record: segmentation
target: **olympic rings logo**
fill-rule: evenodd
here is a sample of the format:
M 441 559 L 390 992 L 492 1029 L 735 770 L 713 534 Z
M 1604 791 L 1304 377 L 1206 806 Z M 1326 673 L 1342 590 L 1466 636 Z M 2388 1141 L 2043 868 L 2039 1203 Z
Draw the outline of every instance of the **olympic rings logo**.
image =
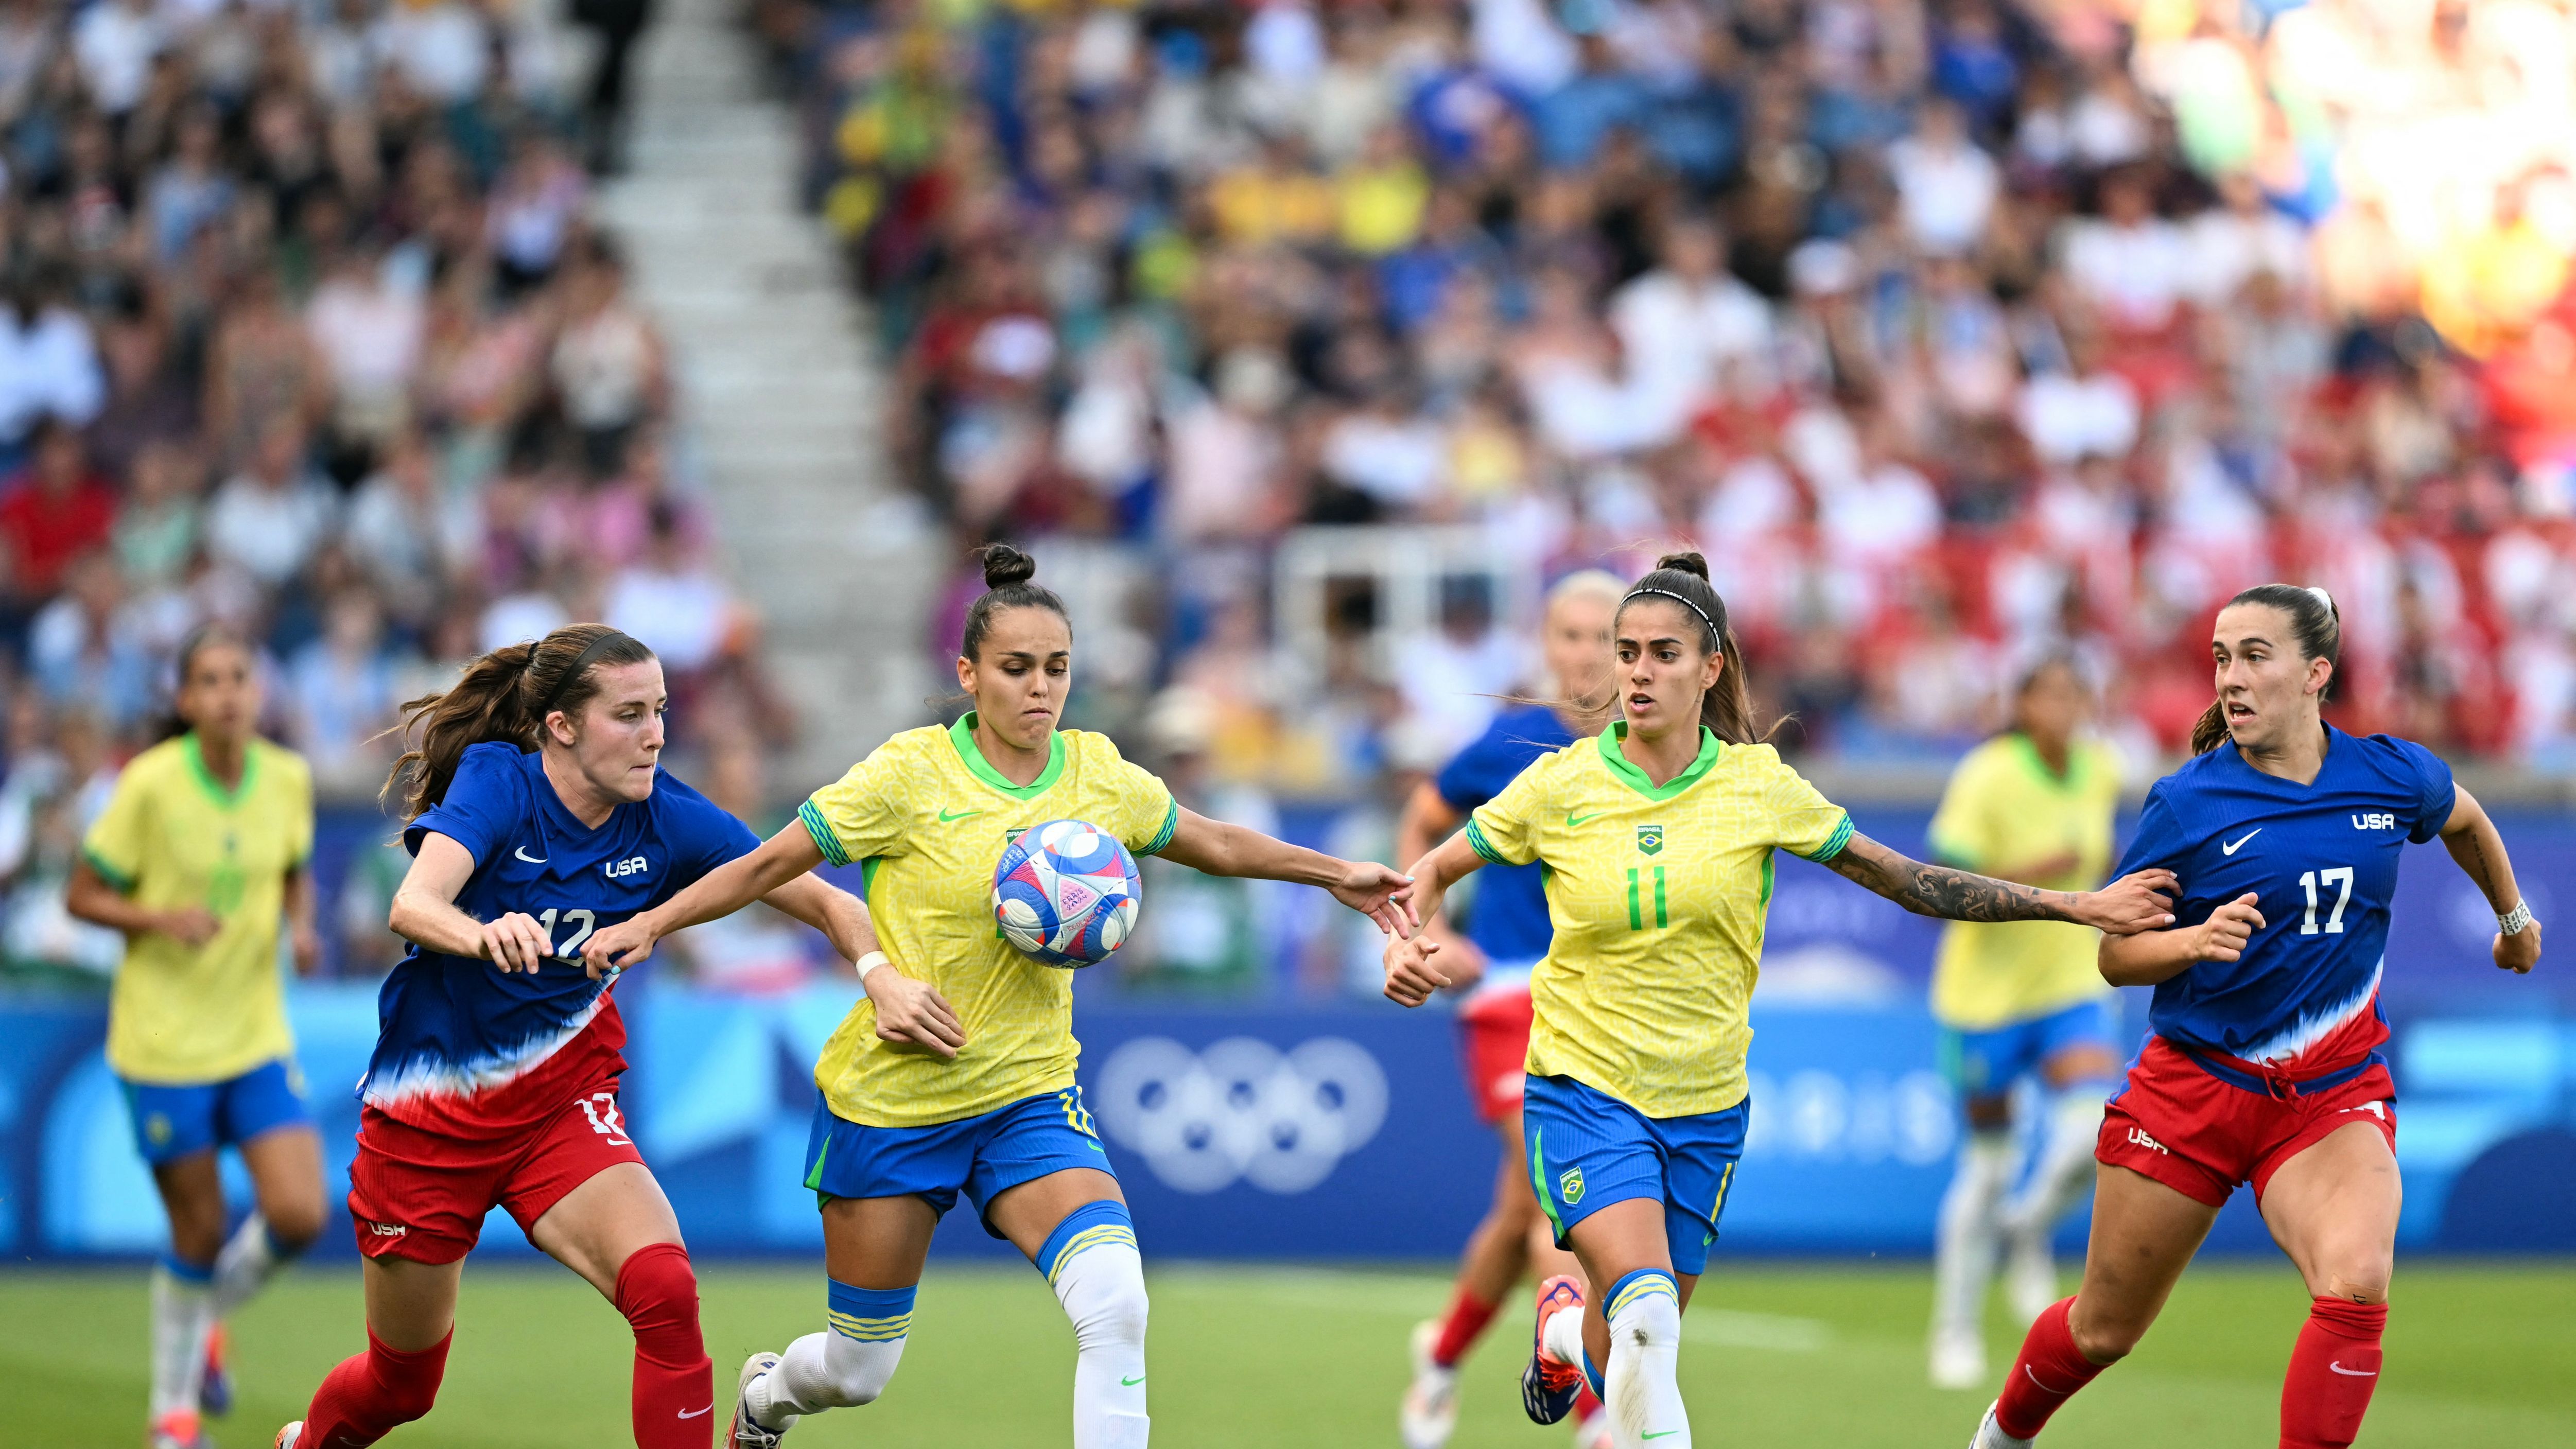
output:
M 1242 1181 L 1271 1194 L 1296 1195 L 1321 1185 L 1343 1158 L 1365 1146 L 1384 1124 L 1389 1092 L 1383 1070 L 1368 1051 L 1342 1037 L 1313 1038 L 1285 1052 L 1261 1040 L 1233 1036 L 1197 1052 L 1166 1037 L 1142 1037 L 1123 1044 L 1109 1055 L 1087 1093 L 1099 1123 L 1114 1141 L 1141 1154 L 1160 1180 L 1177 1191 L 1207 1195 Z

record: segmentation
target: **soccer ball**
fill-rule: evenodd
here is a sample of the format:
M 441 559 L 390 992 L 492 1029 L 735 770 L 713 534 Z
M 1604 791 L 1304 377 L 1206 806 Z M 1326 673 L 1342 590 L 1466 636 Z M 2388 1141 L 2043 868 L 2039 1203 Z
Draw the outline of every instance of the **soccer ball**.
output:
M 1080 820 L 1053 820 L 1029 827 L 1006 847 L 995 867 L 992 901 L 1001 934 L 1014 946 L 1047 966 L 1071 969 L 1096 964 L 1118 950 L 1133 930 L 1141 907 L 1141 880 L 1135 859 L 1119 840 Z

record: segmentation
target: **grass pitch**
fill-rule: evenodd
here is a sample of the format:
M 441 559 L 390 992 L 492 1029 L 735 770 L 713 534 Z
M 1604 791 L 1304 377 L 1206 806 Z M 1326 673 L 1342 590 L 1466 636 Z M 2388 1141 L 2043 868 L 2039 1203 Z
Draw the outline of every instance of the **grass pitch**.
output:
M 1175 1449 L 1393 1445 L 1407 1329 L 1445 1301 L 1441 1273 L 1173 1267 L 1154 1272 L 1150 1360 L 1157 1443 Z M 1920 1267 L 1752 1267 L 1720 1260 L 1686 1319 L 1682 1373 L 1698 1439 L 1713 1446 L 1828 1445 L 1841 1449 L 1947 1448 L 1965 1441 L 1989 1393 L 1938 1393 L 1924 1386 L 1921 1340 L 1930 1284 Z M 2401 1265 L 2383 1380 L 2361 1443 L 2371 1449 L 2565 1449 L 2576 1432 L 2576 1264 Z M 943 1268 L 925 1282 L 901 1373 L 878 1405 L 813 1418 L 793 1432 L 795 1449 L 864 1445 L 1066 1446 L 1073 1347 L 1058 1307 L 1032 1271 Z M 468 1269 L 456 1345 L 436 1412 L 387 1441 L 414 1449 L 549 1449 L 626 1444 L 629 1336 L 613 1310 L 569 1274 L 551 1267 Z M 2277 1442 L 2278 1385 L 2306 1300 L 2287 1265 L 2269 1262 L 2195 1267 L 2140 1353 L 2079 1396 L 2051 1427 L 2048 1449 L 2266 1449 Z M 139 1440 L 144 1401 L 145 1281 L 141 1268 L 0 1273 L 0 1446 L 113 1445 Z M 238 1409 L 214 1431 L 228 1449 L 256 1449 L 302 1407 L 322 1372 L 363 1343 L 355 1269 L 323 1268 L 291 1273 L 234 1323 Z M 718 1427 L 741 1358 L 818 1325 L 824 1301 L 819 1271 L 709 1265 L 702 1279 L 705 1321 L 719 1381 Z M 1563 1435 L 1523 1421 L 1515 1393 L 1528 1322 L 1515 1307 L 1468 1361 L 1457 1449 L 1562 1444 Z M 2018 1337 L 1998 1317 L 1989 1334 L 1998 1378 Z

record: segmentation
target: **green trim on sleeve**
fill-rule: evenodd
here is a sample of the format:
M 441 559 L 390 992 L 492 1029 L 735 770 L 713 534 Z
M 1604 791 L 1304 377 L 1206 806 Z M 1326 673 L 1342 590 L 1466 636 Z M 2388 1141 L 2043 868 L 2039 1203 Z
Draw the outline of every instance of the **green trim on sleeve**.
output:
M 135 886 L 135 878 L 118 870 L 103 859 L 94 849 L 84 846 L 80 853 L 82 859 L 119 894 L 130 894 Z
M 1846 811 L 1836 829 L 1820 849 L 1813 853 L 1796 852 L 1809 861 L 1821 864 L 1829 861 L 1838 855 L 1846 848 L 1854 833 L 1854 826 L 1850 814 Z
M 1149 856 L 1158 854 L 1170 844 L 1177 831 L 1180 818 L 1180 807 L 1176 798 L 1169 803 L 1163 823 L 1149 843 L 1136 853 Z
M 1489 843 L 1479 823 L 1471 816 L 1465 828 L 1467 840 L 1472 850 L 1481 858 L 1491 864 L 1508 865 L 1512 863 L 1499 854 Z
M 835 832 L 810 798 L 800 805 L 797 814 L 826 861 L 835 866 L 847 866 L 851 862 Z

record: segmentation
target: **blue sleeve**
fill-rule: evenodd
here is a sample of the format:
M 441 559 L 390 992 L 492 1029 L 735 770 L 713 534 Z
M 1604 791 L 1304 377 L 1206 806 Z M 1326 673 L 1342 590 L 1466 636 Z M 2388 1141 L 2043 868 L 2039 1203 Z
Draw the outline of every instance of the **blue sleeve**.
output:
M 404 846 L 416 856 L 422 837 L 433 832 L 451 838 L 468 850 L 478 867 L 487 862 L 494 850 L 508 843 L 522 822 L 526 800 L 524 778 L 514 758 L 514 746 L 487 743 L 467 747 L 441 801 L 413 820 L 403 831 Z
M 675 865 L 657 899 L 666 899 L 719 867 L 758 848 L 761 839 L 745 824 L 708 800 L 667 771 L 660 778 L 666 808 L 662 824 L 666 846 Z
M 1498 715 L 1486 729 L 1445 766 L 1434 780 L 1434 788 L 1445 802 L 1461 814 L 1469 813 L 1501 793 L 1535 759 L 1542 758 L 1555 746 L 1530 737 L 1530 732 L 1516 724 L 1518 711 Z
M 2114 879 L 2137 871 L 2161 867 L 2182 874 L 2182 864 L 2196 843 L 2185 832 L 2170 800 L 2171 777 L 2151 787 L 2128 847 L 2113 872 Z
M 2415 804 L 2409 818 L 2409 841 L 2421 844 L 2434 838 L 2447 823 L 2456 806 L 2456 789 L 2451 769 L 2446 762 L 2418 743 L 2391 737 L 2386 739 L 2396 757 L 2398 778 L 2411 790 Z

